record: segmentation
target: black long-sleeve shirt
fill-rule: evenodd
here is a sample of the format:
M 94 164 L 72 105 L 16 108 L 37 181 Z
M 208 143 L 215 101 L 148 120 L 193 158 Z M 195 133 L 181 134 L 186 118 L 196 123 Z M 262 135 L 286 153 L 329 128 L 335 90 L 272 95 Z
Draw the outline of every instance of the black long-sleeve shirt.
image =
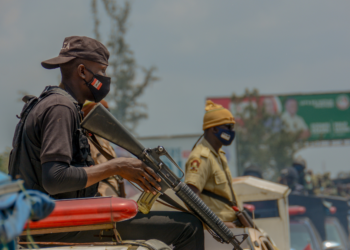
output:
M 86 172 L 83 168 L 79 167 L 75 167 L 63 162 L 53 161 L 55 162 L 47 162 L 42 165 L 42 174 L 43 186 L 46 191 L 51 195 L 55 195 L 56 194 L 69 192 L 85 188 L 87 181 L 87 176 Z

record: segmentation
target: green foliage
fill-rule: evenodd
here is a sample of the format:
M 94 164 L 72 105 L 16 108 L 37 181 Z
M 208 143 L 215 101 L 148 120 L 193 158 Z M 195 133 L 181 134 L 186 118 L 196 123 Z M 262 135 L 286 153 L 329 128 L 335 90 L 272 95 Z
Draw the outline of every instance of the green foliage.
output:
M 5 172 L 3 173 L 8 173 L 8 168 L 9 156 L 11 149 L 12 148 L 6 148 L 6 150 L 4 152 L 0 153 L 0 171 Z
M 292 133 L 286 130 L 286 127 L 281 118 L 281 114 L 274 114 L 268 113 L 264 105 L 264 99 L 260 96 L 258 91 L 254 89 L 251 91 L 247 90 L 243 96 L 239 97 L 233 94 L 231 99 L 235 110 L 234 114 L 237 121 L 236 127 L 237 135 L 236 139 L 238 163 L 238 171 L 241 176 L 245 168 L 254 165 L 259 167 L 267 178 L 274 180 L 279 176 L 280 170 L 291 165 L 295 152 L 303 147 L 304 141 L 300 140 L 300 133 Z M 240 106 L 242 108 L 236 108 Z
M 146 108 L 146 104 L 138 102 L 138 98 L 143 94 L 145 89 L 152 83 L 158 80 L 154 75 L 155 67 L 146 68 L 141 67 L 144 74 L 143 79 L 140 83 L 135 83 L 136 73 L 138 67 L 133 52 L 125 41 L 125 37 L 127 30 L 127 22 L 131 8 L 130 1 L 125 1 L 122 7 L 114 0 L 102 0 L 102 4 L 104 8 L 103 16 L 107 16 L 110 23 L 110 32 L 106 43 L 105 43 L 110 52 L 109 67 L 109 74 L 112 78 L 111 91 L 108 97 L 109 102 L 111 107 L 111 111 L 116 118 L 131 130 L 135 129 L 140 120 L 147 118 Z M 100 22 L 98 8 L 99 4 L 96 0 L 92 0 L 92 12 L 94 20 L 94 32 L 96 39 L 102 41 L 99 28 Z

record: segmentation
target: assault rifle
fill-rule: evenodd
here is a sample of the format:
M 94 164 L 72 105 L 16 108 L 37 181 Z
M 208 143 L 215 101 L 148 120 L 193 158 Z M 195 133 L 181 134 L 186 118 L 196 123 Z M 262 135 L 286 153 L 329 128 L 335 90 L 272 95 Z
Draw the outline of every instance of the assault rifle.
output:
M 174 190 L 176 195 L 181 199 L 192 212 L 214 232 L 214 237 L 222 243 L 232 244 L 236 250 L 242 250 L 240 245 L 248 235 L 242 235 L 243 239 L 239 241 L 232 232 L 208 207 L 186 184 L 180 181 L 184 173 L 162 146 L 152 149 L 146 148 L 128 131 L 124 127 L 103 105 L 97 104 L 85 118 L 82 122 L 81 126 L 90 132 L 103 138 L 123 148 L 135 156 L 142 161 L 148 166 L 154 170 L 161 179 L 160 185 L 161 189 L 155 197 L 152 193 L 143 192 L 138 202 L 140 211 L 144 213 L 148 212 L 155 201 L 158 197 L 162 199 L 162 196 L 167 196 L 163 193 L 170 188 Z M 183 174 L 181 178 L 177 177 L 161 159 L 161 155 L 167 157 Z M 165 198 L 164 200 L 168 202 Z

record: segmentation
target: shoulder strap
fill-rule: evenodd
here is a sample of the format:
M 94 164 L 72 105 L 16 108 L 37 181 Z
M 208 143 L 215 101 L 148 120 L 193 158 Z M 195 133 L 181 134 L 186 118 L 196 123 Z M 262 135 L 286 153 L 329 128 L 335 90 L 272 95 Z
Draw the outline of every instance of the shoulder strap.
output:
M 66 97 L 76 105 L 79 103 L 71 96 L 71 95 L 61 88 L 57 86 L 46 86 L 44 90 L 39 97 L 39 100 L 44 98 L 52 94 L 58 94 L 62 95 Z
M 237 204 L 235 195 L 232 184 L 232 180 L 228 174 L 226 170 L 224 170 L 226 178 L 228 182 L 229 187 L 232 197 L 233 202 L 236 204 L 235 206 L 237 206 Z M 221 159 L 220 159 L 221 161 L 223 160 Z
M 198 139 L 194 145 L 192 149 L 193 152 L 194 149 L 197 145 L 200 140 L 204 135 L 203 133 Z
M 91 134 L 87 133 L 87 137 L 90 141 L 103 156 L 108 160 L 114 159 L 114 157 L 102 148 L 102 147 L 98 141 L 94 134 Z
M 34 98 L 38 98 L 36 96 L 30 95 L 25 95 L 22 99 L 23 102 L 27 103 Z
M 202 194 L 220 201 L 230 206 L 230 207 L 235 206 L 237 206 L 237 204 L 235 200 L 233 201 L 231 201 L 225 198 L 210 191 L 203 189 L 202 192 Z

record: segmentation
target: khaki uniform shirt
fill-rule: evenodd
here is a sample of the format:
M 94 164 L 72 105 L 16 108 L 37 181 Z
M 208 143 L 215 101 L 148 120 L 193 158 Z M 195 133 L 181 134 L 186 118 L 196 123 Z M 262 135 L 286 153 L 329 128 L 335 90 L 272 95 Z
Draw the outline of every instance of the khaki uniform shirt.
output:
M 103 163 L 108 161 L 98 150 L 89 140 L 91 155 L 96 165 L 99 164 Z M 103 182 L 99 182 L 98 191 L 102 196 L 114 196 L 116 197 L 117 195 L 109 185 Z M 116 157 L 116 154 L 113 148 L 109 143 L 108 141 L 104 139 L 97 136 L 96 137 L 96 138 L 99 142 L 102 148 L 108 153 L 114 157 Z M 113 178 L 109 178 L 108 181 L 117 191 L 118 189 L 118 185 L 117 181 Z
M 218 155 L 207 140 L 203 139 L 192 151 L 186 164 L 185 183 L 195 186 L 201 193 L 203 189 L 221 196 L 231 201 L 233 200 L 232 178 L 226 159 L 225 153 L 221 148 Z M 221 220 L 231 222 L 235 220 L 236 218 L 234 210 L 228 205 L 216 199 L 201 194 L 200 197 L 206 204 Z

